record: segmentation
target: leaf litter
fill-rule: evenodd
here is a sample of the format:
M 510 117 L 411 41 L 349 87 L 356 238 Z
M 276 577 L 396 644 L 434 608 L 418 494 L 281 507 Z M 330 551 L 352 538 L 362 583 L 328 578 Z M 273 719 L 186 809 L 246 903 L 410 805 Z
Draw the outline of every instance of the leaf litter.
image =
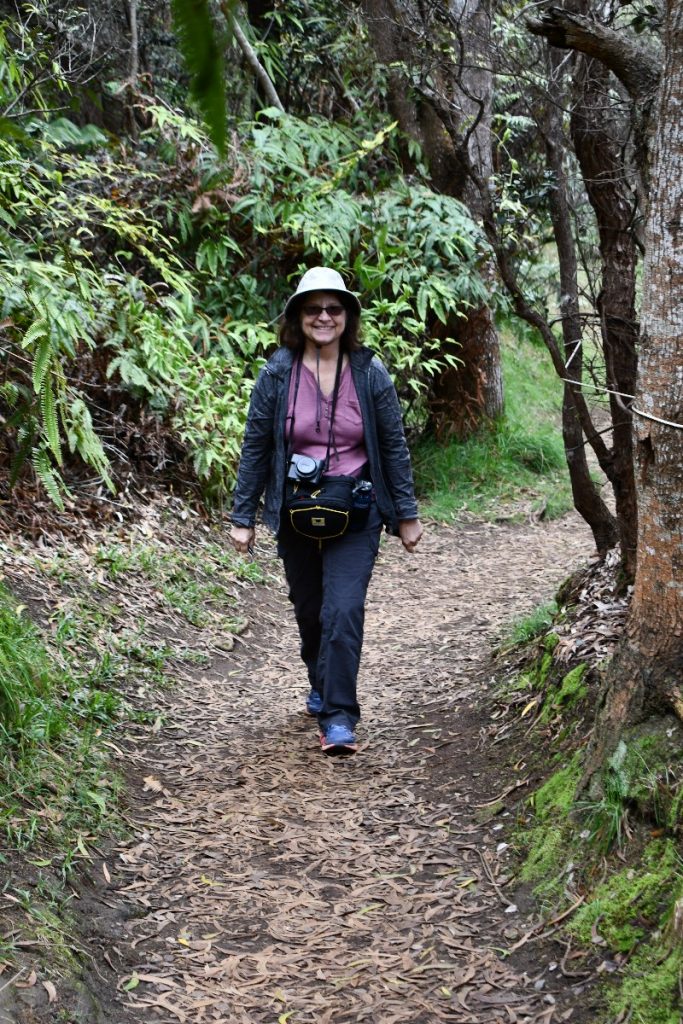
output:
M 321 758 L 314 726 L 301 712 L 306 689 L 298 657 L 295 629 L 282 583 L 250 592 L 249 624 L 219 674 L 207 671 L 166 695 L 161 712 L 166 725 L 152 744 L 127 742 L 126 760 L 139 781 L 136 840 L 119 848 L 111 876 L 129 921 L 117 947 L 126 968 L 118 980 L 119 998 L 132 1020 L 315 1024 L 459 1022 L 463 1024 L 550 1024 L 561 1019 L 553 996 L 533 984 L 543 964 L 536 964 L 533 977 L 502 957 L 512 900 L 504 895 L 505 858 L 489 825 L 475 821 L 476 806 L 499 801 L 527 782 L 491 777 L 492 793 L 472 786 L 482 736 L 458 733 L 458 709 L 475 709 L 483 692 L 475 668 L 507 620 L 538 603 L 589 548 L 587 537 L 567 528 L 558 547 L 556 525 L 551 539 L 543 526 L 499 527 L 475 524 L 461 531 L 433 528 L 419 554 L 410 559 L 390 543 L 384 546 L 370 592 L 360 691 L 363 715 L 358 756 L 342 761 Z

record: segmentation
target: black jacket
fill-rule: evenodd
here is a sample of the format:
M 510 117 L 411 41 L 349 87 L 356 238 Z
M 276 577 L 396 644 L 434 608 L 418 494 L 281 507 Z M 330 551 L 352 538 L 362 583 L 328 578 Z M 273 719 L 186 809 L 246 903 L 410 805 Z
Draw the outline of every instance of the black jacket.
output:
M 232 523 L 243 526 L 254 526 L 259 499 L 265 490 L 264 521 L 276 534 L 279 528 L 286 473 L 286 445 L 285 430 L 290 378 L 295 355 L 291 350 L 280 348 L 259 373 L 251 398 L 233 501 Z M 382 362 L 367 349 L 362 348 L 350 354 L 350 364 L 362 415 L 366 450 L 379 511 L 388 530 L 396 535 L 399 520 L 416 518 L 418 513 L 414 492 L 409 452 L 407 447 L 397 395 L 392 381 Z

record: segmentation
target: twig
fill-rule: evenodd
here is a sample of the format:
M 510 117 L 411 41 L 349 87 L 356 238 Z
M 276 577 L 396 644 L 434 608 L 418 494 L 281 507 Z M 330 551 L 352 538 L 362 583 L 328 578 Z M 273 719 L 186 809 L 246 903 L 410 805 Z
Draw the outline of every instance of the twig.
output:
M 491 806 L 497 803 L 515 790 L 523 786 L 526 786 L 529 782 L 529 776 L 527 778 L 513 784 L 494 798 L 486 802 L 472 805 L 478 808 L 483 808 Z
M 581 896 L 572 906 L 562 913 L 553 918 L 549 921 L 545 921 L 531 929 L 507 951 L 508 955 L 522 946 L 530 942 L 549 937 L 557 931 L 559 927 L 559 923 L 576 910 L 584 901 L 585 897 Z
M 12 977 L 0 987 L 0 992 L 4 991 L 7 988 L 11 985 L 25 972 L 26 968 L 22 966 L 16 973 L 13 977 Z

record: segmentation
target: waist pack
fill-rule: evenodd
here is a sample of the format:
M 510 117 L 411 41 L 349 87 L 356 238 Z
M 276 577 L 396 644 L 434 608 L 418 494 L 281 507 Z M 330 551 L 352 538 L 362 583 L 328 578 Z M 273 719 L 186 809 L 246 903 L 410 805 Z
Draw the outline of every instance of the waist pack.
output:
M 347 476 L 325 477 L 316 485 L 305 481 L 288 481 L 284 505 L 287 517 L 292 527 L 298 533 L 314 540 L 327 540 L 342 536 L 350 527 L 357 528 L 363 525 L 359 518 L 367 520 L 368 510 L 361 510 L 361 517 L 358 509 L 354 508 L 354 491 L 358 482 L 355 477 Z

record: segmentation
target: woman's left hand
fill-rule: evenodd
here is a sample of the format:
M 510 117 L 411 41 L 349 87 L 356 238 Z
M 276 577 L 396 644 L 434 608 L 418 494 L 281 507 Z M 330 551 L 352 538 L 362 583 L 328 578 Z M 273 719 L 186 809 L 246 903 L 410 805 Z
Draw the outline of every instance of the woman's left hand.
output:
M 401 520 L 398 525 L 399 535 L 405 550 L 412 553 L 415 549 L 421 538 L 423 533 L 423 528 L 420 520 L 416 518 L 417 519 Z

